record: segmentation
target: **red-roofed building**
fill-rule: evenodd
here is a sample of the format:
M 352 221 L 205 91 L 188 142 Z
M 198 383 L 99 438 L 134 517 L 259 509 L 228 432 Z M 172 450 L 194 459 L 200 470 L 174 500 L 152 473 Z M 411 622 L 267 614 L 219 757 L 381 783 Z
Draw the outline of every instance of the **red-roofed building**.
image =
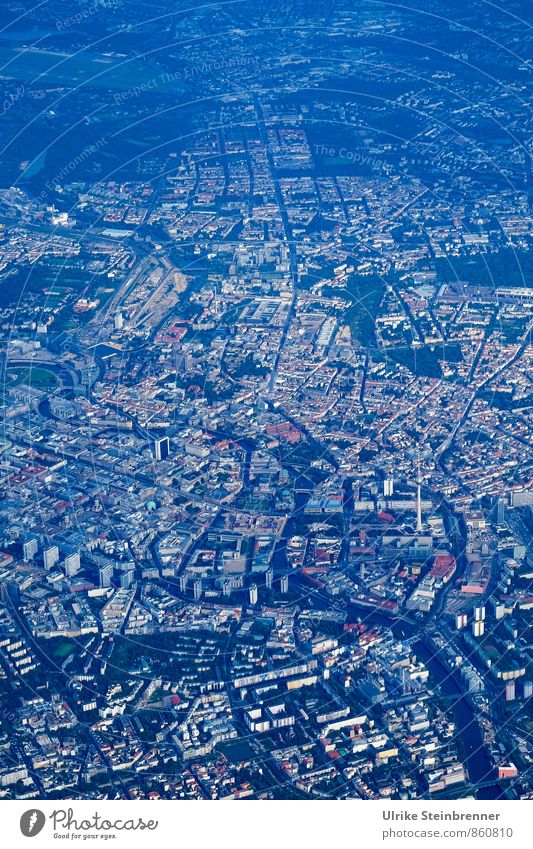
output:
M 451 555 L 436 555 L 432 568 L 431 567 L 430 575 L 436 579 L 442 581 L 442 583 L 447 583 L 456 571 L 456 563 L 455 558 Z

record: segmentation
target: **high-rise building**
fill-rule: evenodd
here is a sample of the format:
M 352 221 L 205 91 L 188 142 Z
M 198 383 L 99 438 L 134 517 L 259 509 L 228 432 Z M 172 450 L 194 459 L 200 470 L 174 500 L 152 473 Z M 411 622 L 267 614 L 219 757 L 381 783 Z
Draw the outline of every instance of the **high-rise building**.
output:
M 265 574 L 265 582 L 267 590 L 272 588 L 273 580 L 273 572 L 272 568 L 268 568 Z
M 472 632 L 474 637 L 478 638 L 483 636 L 485 628 L 485 623 L 481 620 L 476 620 L 472 622 Z
M 52 569 L 56 565 L 59 560 L 59 549 L 57 545 L 53 545 L 44 550 L 43 555 L 43 560 L 44 568 L 48 570 Z
M 196 578 L 193 583 L 193 596 L 195 600 L 199 600 L 201 598 L 203 590 L 201 578 Z
M 99 584 L 101 588 L 106 588 L 111 586 L 111 581 L 113 576 L 114 568 L 112 564 L 105 564 L 99 568 Z
M 168 437 L 162 437 L 162 438 L 155 440 L 155 456 L 157 461 L 162 461 L 166 459 L 169 455 L 170 451 L 170 441 Z
M 474 608 L 474 619 L 477 621 L 484 621 L 486 617 L 485 605 L 479 605 Z
M 123 327 L 123 316 L 121 312 L 117 312 L 114 318 L 114 326 L 115 330 L 121 330 Z
M 390 472 L 385 478 L 383 488 L 383 493 L 385 497 L 389 497 L 393 496 L 394 492 L 394 481 L 393 477 Z
M 456 614 L 456 630 L 460 630 L 466 626 L 468 619 L 468 617 L 466 613 L 460 613 Z
M 23 540 L 22 548 L 23 560 L 27 562 L 33 559 L 37 553 L 39 546 L 38 539 L 35 537 L 31 537 Z
M 252 605 L 256 605 L 258 601 L 258 589 L 256 585 L 252 584 L 249 588 L 249 603 Z
M 185 593 L 187 589 L 187 576 L 184 574 L 180 576 L 179 581 L 179 585 L 180 591 L 181 593 Z
M 64 570 L 67 577 L 72 577 L 77 574 L 80 569 L 80 556 L 79 552 L 75 552 L 65 557 L 64 564 Z
M 120 578 L 120 587 L 126 589 L 130 589 L 134 581 L 134 569 L 129 569 L 126 571 L 121 573 Z
M 280 588 L 282 594 L 286 594 L 288 592 L 289 580 L 288 574 L 286 574 L 281 577 Z

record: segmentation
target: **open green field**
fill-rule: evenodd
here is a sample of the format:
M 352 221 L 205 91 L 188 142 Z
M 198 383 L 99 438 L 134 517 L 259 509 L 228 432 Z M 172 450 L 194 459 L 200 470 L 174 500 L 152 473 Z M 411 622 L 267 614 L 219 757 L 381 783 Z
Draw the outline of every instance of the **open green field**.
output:
M 53 373 L 45 368 L 37 366 L 29 366 L 29 367 L 9 369 L 9 372 L 17 375 L 17 384 L 22 384 L 30 386 L 37 389 L 46 390 L 50 390 L 54 389 L 59 385 L 57 379 Z
M 238 763 L 242 761 L 250 760 L 255 757 L 255 752 L 246 740 L 236 740 L 222 743 L 216 748 L 220 751 L 227 757 L 230 762 L 234 763 Z
M 29 83 L 36 81 L 40 76 L 45 77 L 47 85 L 87 86 L 115 90 L 125 90 L 142 85 L 157 79 L 162 91 L 173 92 L 180 91 L 184 84 L 165 77 L 163 68 L 153 67 L 144 62 L 111 56 L 98 56 L 82 53 L 78 55 L 32 48 L 28 49 L 0 46 L 0 65 L 3 76 Z M 152 87 L 157 91 L 156 84 L 152 82 Z
M 47 640 L 43 639 L 38 641 L 44 654 L 48 657 L 53 667 L 60 666 L 67 657 L 74 654 L 78 655 L 82 653 L 83 649 L 83 645 L 79 640 L 65 637 L 55 637 Z

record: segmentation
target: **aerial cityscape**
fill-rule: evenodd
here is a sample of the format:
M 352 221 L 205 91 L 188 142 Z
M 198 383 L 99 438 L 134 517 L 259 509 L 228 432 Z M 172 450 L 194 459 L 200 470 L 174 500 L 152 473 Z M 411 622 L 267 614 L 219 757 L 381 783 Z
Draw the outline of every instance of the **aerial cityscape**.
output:
M 531 5 L 521 0 L 500 5 L 482 0 L 222 0 L 216 4 L 177 0 L 3 0 L 0 26 L 0 799 L 533 800 L 533 475 L 531 428 L 533 413 L 533 191 L 531 115 Z

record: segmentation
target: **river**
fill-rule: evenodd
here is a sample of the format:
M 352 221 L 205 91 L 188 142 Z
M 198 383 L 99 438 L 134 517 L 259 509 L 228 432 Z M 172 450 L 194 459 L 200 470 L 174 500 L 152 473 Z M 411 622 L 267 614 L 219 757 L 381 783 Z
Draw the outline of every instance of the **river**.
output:
M 465 698 L 463 685 L 458 676 L 451 673 L 422 640 L 416 640 L 413 645 L 414 652 L 425 664 L 430 672 L 430 682 L 434 688 L 439 687 L 444 696 L 452 697 L 450 707 L 456 726 L 456 732 L 464 754 L 464 758 L 470 780 L 474 787 L 496 778 L 494 770 L 484 745 L 480 726 L 474 709 Z M 390 628 L 399 639 L 416 637 L 416 626 L 408 622 L 391 618 L 364 608 L 359 609 L 353 606 L 354 611 L 359 610 L 362 619 L 367 625 L 374 624 Z M 505 793 L 495 779 L 493 783 L 480 787 L 475 792 L 476 798 L 485 800 L 505 798 Z

